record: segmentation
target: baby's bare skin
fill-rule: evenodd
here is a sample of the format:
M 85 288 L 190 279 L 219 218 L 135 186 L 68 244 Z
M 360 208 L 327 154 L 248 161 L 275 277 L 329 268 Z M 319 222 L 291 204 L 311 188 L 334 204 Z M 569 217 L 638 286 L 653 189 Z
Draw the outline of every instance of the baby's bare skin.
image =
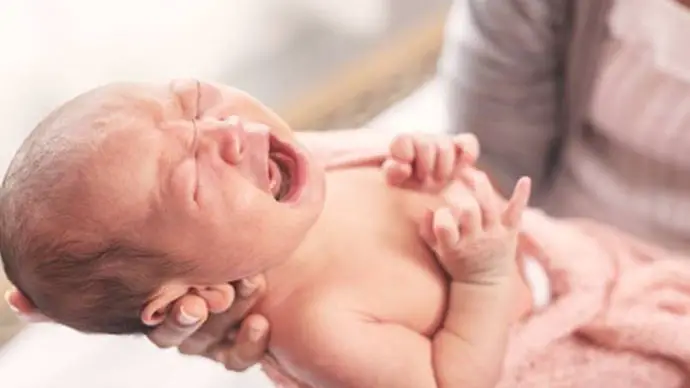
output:
M 142 224 L 131 237 L 129 228 L 115 231 L 159 251 L 175 253 L 171 260 L 194 264 L 195 269 L 170 279 L 161 279 L 141 311 L 141 322 L 152 327 L 162 322 L 174 301 L 192 294 L 203 298 L 211 311 L 223 311 L 231 300 L 228 282 L 266 271 L 269 291 L 256 310 L 271 320 L 272 332 L 269 348 L 273 361 L 292 376 L 309 386 L 362 387 L 373 386 L 454 387 L 459 384 L 439 383 L 435 335 L 448 328 L 448 286 L 458 275 L 440 268 L 439 258 L 448 270 L 449 260 L 474 259 L 460 251 L 456 258 L 436 256 L 419 231 L 431 212 L 450 202 L 459 209 L 477 203 L 477 192 L 459 181 L 447 197 L 419 192 L 427 186 L 416 184 L 412 178 L 432 174 L 440 181 L 449 180 L 458 160 L 441 157 L 455 154 L 421 147 L 411 160 L 393 144 L 394 163 L 383 163 L 386 155 L 342 158 L 325 171 L 294 143 L 288 125 L 256 100 L 236 90 L 198 82 L 160 87 L 108 87 L 95 95 L 107 101 L 112 97 L 116 105 L 93 102 L 78 117 L 86 118 L 77 126 L 88 129 L 95 114 L 102 115 L 104 141 L 96 155 L 99 163 L 90 164 L 92 200 L 117 204 L 98 208 L 104 223 L 117 225 L 118 219 L 137 220 Z M 462 353 L 456 353 L 441 365 L 466 364 Z M 474 318 L 471 313 L 454 322 L 456 329 Z M 482 365 L 471 352 L 466 353 L 468 363 Z M 497 259 L 515 261 L 514 247 L 512 252 Z M 243 123 L 255 125 L 252 130 L 245 129 Z M 462 297 L 451 291 L 452 301 Z
M 377 386 L 418 387 L 435 386 L 432 348 L 429 340 L 440 328 L 446 315 L 449 280 L 433 253 L 419 235 L 419 227 L 430 209 L 437 209 L 446 203 L 442 196 L 390 187 L 379 168 L 349 165 L 341 170 L 336 167 L 327 174 L 328 197 L 320 220 L 313 233 L 330 233 L 330 238 L 321 240 L 319 245 L 302 250 L 303 259 L 267 272 L 269 288 L 268 295 L 257 311 L 273 322 L 269 351 L 283 370 L 308 386 L 369 387 Z M 461 182 L 451 192 L 458 203 L 471 194 Z M 465 359 L 457 362 L 472 363 L 474 354 L 467 354 Z M 527 303 L 517 303 L 523 315 Z

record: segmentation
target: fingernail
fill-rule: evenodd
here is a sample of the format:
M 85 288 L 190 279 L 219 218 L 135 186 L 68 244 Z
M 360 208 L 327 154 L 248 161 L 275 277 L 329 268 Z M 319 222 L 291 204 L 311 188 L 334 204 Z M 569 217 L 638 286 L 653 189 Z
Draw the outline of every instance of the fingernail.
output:
M 186 326 L 191 326 L 196 324 L 200 321 L 200 317 L 195 317 L 187 313 L 184 309 L 184 307 L 180 307 L 180 312 L 178 316 L 178 321 L 181 325 Z
M 255 284 L 252 280 L 246 278 L 242 280 L 242 286 L 239 291 L 241 296 L 245 298 L 246 298 L 250 296 L 255 292 L 257 288 L 257 284 Z
M 262 337 L 264 333 L 264 329 L 260 326 L 254 326 L 252 327 L 251 327 L 248 335 L 251 342 L 258 342 Z

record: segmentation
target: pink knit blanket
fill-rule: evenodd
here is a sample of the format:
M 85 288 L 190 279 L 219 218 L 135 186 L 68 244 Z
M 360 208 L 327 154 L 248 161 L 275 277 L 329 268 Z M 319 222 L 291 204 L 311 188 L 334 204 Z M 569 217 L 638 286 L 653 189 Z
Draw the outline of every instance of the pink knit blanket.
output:
M 532 314 L 517 325 L 506 355 L 504 374 L 498 387 L 604 387 L 608 388 L 657 387 L 688 387 L 690 367 L 690 258 L 651 246 L 611 228 L 581 220 L 554 220 L 536 211 L 529 211 L 524 218 L 524 235 L 521 242 L 523 252 L 530 254 L 543 264 L 550 279 L 553 296 L 549 306 Z

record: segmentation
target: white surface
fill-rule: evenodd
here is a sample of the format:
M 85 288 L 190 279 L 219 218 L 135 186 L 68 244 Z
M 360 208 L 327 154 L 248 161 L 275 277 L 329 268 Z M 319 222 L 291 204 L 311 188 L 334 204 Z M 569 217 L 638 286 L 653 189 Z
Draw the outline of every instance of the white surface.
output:
M 447 128 L 447 117 L 444 111 L 443 99 L 444 99 L 442 84 L 439 80 L 433 79 L 422 86 L 414 93 L 382 113 L 371 121 L 367 126 L 385 131 L 399 132 L 402 131 L 421 131 L 437 133 L 442 132 Z
M 156 348 L 144 338 L 133 337 L 87 336 L 54 324 L 44 323 L 29 326 L 0 351 L 0 383 L 3 388 L 111 388 L 162 387 L 172 388 L 183 387 L 208 388 L 253 387 L 260 388 L 273 386 L 257 369 L 242 375 L 227 372 L 218 364 L 200 358 L 184 356 L 173 350 L 162 351 Z
M 0 96 L 0 171 L 4 171 L 20 142 L 45 114 L 59 104 L 79 93 L 104 83 L 116 80 L 154 81 L 180 77 L 196 77 L 209 80 L 218 80 L 238 69 L 284 48 L 301 26 L 317 22 L 339 33 L 362 35 L 376 33 L 385 28 L 389 20 L 389 0 L 351 0 L 344 2 L 313 0 L 204 0 L 189 1 L 143 0 L 94 1 L 88 0 L 0 0 L 0 45 L 2 52 L 0 63 L 0 83 L 4 89 Z

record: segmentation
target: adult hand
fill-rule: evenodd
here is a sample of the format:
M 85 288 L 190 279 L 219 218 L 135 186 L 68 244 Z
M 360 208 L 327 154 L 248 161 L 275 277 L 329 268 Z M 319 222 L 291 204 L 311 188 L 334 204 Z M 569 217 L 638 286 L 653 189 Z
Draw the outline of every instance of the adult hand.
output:
M 148 334 L 149 339 L 157 346 L 163 348 L 177 347 L 183 354 L 204 356 L 224 364 L 227 369 L 235 371 L 242 371 L 263 360 L 268 344 L 269 325 L 265 317 L 258 315 L 246 316 L 265 290 L 265 280 L 262 275 L 252 279 L 240 281 L 233 284 L 234 298 L 230 308 L 225 312 L 209 316 L 205 301 L 197 296 L 185 296 L 176 302 L 169 316 L 163 323 Z M 30 321 L 44 321 L 48 319 L 38 313 L 29 300 L 19 290 L 13 289 L 4 294 L 6 301 L 17 314 Z
M 177 347 L 183 354 L 204 356 L 224 364 L 227 369 L 234 371 L 243 371 L 262 360 L 266 353 L 269 335 L 269 324 L 265 317 L 254 314 L 247 316 L 247 314 L 256 303 L 265 290 L 265 279 L 260 275 L 251 279 L 247 279 L 233 283 L 234 299 L 229 309 L 225 312 L 209 316 L 205 301 L 201 297 L 190 295 L 181 298 L 175 303 L 172 312 L 162 324 L 147 335 L 153 343 L 162 348 Z

